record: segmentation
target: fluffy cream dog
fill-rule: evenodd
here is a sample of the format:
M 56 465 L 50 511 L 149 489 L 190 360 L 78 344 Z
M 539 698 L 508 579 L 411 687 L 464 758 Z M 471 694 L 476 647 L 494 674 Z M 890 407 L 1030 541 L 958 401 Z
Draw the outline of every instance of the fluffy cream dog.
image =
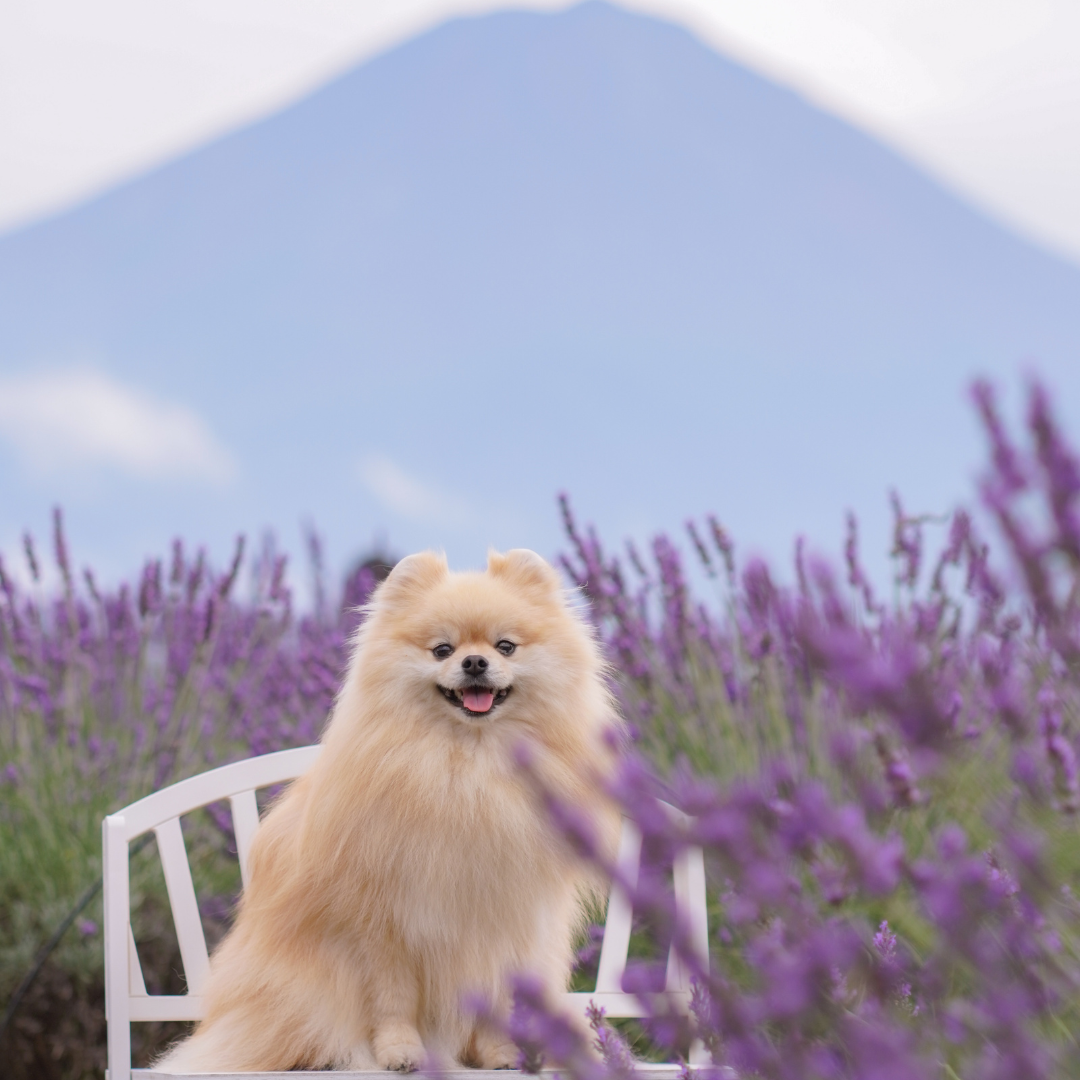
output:
M 618 724 L 595 637 L 568 604 L 554 569 L 529 550 L 490 555 L 486 572 L 450 573 L 444 557 L 427 552 L 402 560 L 374 595 L 314 768 L 291 786 L 266 816 L 251 852 L 251 876 L 234 927 L 212 958 L 204 1020 L 155 1067 L 167 1071 L 282 1070 L 301 1067 L 415 1069 L 429 1053 L 485 1068 L 511 1067 L 517 1050 L 495 1030 L 475 1021 L 462 998 L 476 992 L 507 1009 L 507 974 L 525 969 L 541 976 L 553 993 L 566 988 L 584 896 L 595 883 L 550 825 L 528 778 L 514 765 L 515 746 L 527 739 L 545 784 L 592 815 L 608 845 L 617 839 L 618 816 L 600 793 L 613 755 L 606 733 Z

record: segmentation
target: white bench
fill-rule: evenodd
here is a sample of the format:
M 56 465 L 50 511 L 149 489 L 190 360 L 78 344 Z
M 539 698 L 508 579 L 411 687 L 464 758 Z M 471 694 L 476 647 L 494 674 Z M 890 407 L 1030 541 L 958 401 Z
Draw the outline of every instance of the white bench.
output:
M 208 954 L 180 821 L 181 816 L 213 802 L 229 798 L 242 880 L 246 885 L 248 857 L 259 822 L 255 791 L 295 779 L 311 766 L 322 748 L 317 745 L 273 753 L 230 764 L 184 780 L 134 803 L 103 820 L 105 976 L 109 1080 L 165 1080 L 166 1074 L 131 1067 L 130 1023 L 142 1021 L 197 1021 L 203 1017 L 202 993 L 208 970 Z M 152 829 L 156 836 L 187 985 L 184 995 L 148 995 L 130 923 L 129 844 Z M 591 1000 L 610 1017 L 640 1017 L 647 1014 L 639 998 L 620 990 L 631 933 L 632 910 L 625 892 L 614 886 L 610 894 L 595 991 L 566 994 L 567 1001 L 583 1013 Z M 701 849 L 687 849 L 673 867 L 676 901 L 692 932 L 694 944 L 702 957 L 709 956 L 704 863 Z M 632 878 L 636 877 L 641 847 L 640 833 L 626 820 L 620 842 L 619 863 Z M 667 964 L 667 991 L 681 1008 L 689 1007 L 689 979 L 674 952 Z M 675 1075 L 676 1066 L 645 1066 L 645 1075 Z M 697 1044 L 691 1051 L 691 1063 L 707 1061 L 704 1049 Z M 233 1074 L 287 1079 L 296 1073 Z M 483 1080 L 483 1070 L 460 1070 L 470 1080 Z M 356 1073 L 306 1073 L 341 1080 Z M 505 1080 L 507 1071 L 489 1074 Z

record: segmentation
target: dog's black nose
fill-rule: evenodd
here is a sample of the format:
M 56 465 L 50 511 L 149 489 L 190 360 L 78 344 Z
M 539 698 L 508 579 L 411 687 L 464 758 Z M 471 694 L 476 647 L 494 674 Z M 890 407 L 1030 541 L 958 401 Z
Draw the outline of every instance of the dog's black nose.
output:
M 482 675 L 486 670 L 488 666 L 488 661 L 485 657 L 478 655 L 469 655 L 463 659 L 461 665 L 462 669 L 466 674 L 474 676 Z

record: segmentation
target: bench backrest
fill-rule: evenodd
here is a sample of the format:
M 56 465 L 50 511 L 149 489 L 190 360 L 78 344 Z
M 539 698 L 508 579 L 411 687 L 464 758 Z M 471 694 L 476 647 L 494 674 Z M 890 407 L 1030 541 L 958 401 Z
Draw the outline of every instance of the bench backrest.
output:
M 277 752 L 219 767 L 156 792 L 105 818 L 103 825 L 105 976 L 109 1080 L 131 1080 L 130 1023 L 136 1021 L 196 1021 L 203 1017 L 202 992 L 210 963 L 180 821 L 183 815 L 220 800 L 229 799 L 242 882 L 247 882 L 249 852 L 259 825 L 256 791 L 295 779 L 312 766 L 322 747 L 318 745 Z M 149 995 L 146 990 L 130 919 L 129 854 L 131 841 L 152 830 L 156 837 L 188 990 L 183 995 Z M 595 991 L 567 995 L 567 1001 L 582 1012 L 592 1000 L 610 1017 L 638 1017 L 646 1014 L 640 999 L 621 990 L 631 933 L 632 911 L 628 897 L 619 887 L 611 888 Z M 705 873 L 701 849 L 684 849 L 673 868 L 676 900 L 702 958 L 708 955 Z M 640 863 L 641 836 L 630 821 L 624 821 L 618 858 L 625 873 L 633 881 Z M 673 952 L 667 966 L 667 989 L 683 1007 L 689 1006 L 689 979 Z M 700 1047 L 691 1056 L 700 1057 Z

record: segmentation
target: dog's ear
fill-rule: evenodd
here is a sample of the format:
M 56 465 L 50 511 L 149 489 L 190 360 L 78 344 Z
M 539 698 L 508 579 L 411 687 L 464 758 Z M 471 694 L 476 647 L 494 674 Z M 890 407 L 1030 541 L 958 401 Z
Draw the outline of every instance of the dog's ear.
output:
M 445 554 L 431 551 L 426 551 L 405 557 L 397 563 L 379 589 L 376 602 L 393 603 L 400 599 L 416 596 L 433 587 L 448 575 L 448 567 Z
M 528 549 L 513 549 L 503 554 L 493 551 L 489 552 L 488 563 L 488 573 L 512 583 L 518 587 L 530 591 L 546 594 L 559 594 L 562 589 L 562 583 L 557 572 L 549 563 L 536 553 Z

